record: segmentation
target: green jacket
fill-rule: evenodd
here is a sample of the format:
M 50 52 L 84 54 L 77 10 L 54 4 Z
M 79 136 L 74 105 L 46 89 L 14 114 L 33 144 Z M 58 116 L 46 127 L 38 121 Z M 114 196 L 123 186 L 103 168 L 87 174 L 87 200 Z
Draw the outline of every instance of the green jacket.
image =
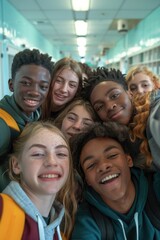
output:
M 26 123 L 38 120 L 40 116 L 39 110 L 35 111 L 31 117 L 29 117 L 23 113 L 16 103 L 14 99 L 14 95 L 10 96 L 8 96 L 6 95 L 0 102 L 0 108 L 4 109 L 5 110 L 14 118 L 18 125 L 20 129 L 20 131 L 22 131 L 26 124 Z M 10 128 L 2 118 L 0 118 L 0 133 L 1 131 L 0 140 L 0 156 L 2 156 L 2 154 L 7 153 L 10 151 L 10 148 L 12 140 L 19 135 L 19 132 L 11 132 L 11 130 Z
M 129 239 L 138 240 L 160 240 L 160 233 L 151 223 L 147 215 L 146 214 L 144 209 L 147 198 L 148 186 L 148 182 L 142 170 L 136 169 L 132 169 L 132 178 L 135 185 L 136 191 L 136 197 L 134 202 L 130 210 L 127 214 L 121 214 L 113 210 L 105 204 L 101 198 L 92 188 L 88 187 L 85 192 L 85 200 L 90 204 L 94 205 L 98 210 L 111 219 L 115 234 L 115 240 L 131 240 Z M 84 240 L 88 239 L 97 240 L 101 240 L 101 233 L 99 228 L 92 216 L 90 211 L 87 206 L 86 201 L 80 205 L 76 216 L 76 220 L 73 232 L 71 239 L 74 240 Z M 160 173 L 154 173 L 154 187 L 157 198 L 160 202 Z
M 32 115 L 32 116 L 29 117 L 23 113 L 16 103 L 14 97 L 14 95 L 10 96 L 7 95 L 3 97 L 3 98 L 0 102 L 0 109 L 2 109 L 9 113 L 14 119 L 17 123 L 19 127 L 20 131 L 17 131 L 8 126 L 6 122 L 0 117 L 0 192 L 1 192 L 3 188 L 1 188 L 3 179 L 1 179 L 2 177 L 2 173 L 5 171 L 6 167 L 5 165 L 8 157 L 7 156 L 11 151 L 12 147 L 12 143 L 15 138 L 18 137 L 18 136 L 28 122 L 36 121 L 39 119 L 40 115 L 40 110 L 35 111 Z

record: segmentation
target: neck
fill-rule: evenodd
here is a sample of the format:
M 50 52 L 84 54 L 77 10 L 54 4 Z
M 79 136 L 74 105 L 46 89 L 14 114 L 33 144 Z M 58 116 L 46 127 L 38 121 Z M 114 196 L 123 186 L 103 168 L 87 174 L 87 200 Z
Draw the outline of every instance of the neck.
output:
M 133 203 L 135 199 L 136 194 L 135 191 L 135 187 L 132 181 L 130 185 L 128 188 L 129 190 L 121 197 L 117 199 L 113 200 L 109 200 L 105 198 L 105 200 L 103 197 L 103 199 L 109 207 L 116 211 L 120 213 L 125 214 L 129 211 L 132 206 Z

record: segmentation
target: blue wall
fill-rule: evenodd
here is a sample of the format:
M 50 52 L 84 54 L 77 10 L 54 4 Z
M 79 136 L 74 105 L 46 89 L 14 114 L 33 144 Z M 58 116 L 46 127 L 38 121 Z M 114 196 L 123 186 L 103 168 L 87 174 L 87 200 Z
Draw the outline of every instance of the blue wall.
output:
M 155 10 L 138 24 L 135 28 L 131 30 L 118 41 L 114 48 L 110 49 L 107 54 L 105 58 L 109 64 L 110 60 L 117 59 L 121 56 L 122 53 L 127 52 L 127 55 L 130 56 L 135 54 L 141 51 L 144 51 L 155 46 L 160 45 L 160 7 Z

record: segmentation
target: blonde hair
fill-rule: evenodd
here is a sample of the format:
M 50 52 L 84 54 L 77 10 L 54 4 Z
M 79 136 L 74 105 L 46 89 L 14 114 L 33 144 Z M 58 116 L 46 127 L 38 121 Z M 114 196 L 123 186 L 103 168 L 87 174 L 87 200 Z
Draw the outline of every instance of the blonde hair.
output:
M 126 76 L 127 85 L 131 80 L 132 80 L 137 73 L 143 73 L 150 77 L 150 78 L 154 85 L 154 89 L 159 89 L 160 87 L 160 80 L 158 76 L 155 75 L 157 74 L 155 74 L 147 67 L 143 65 L 136 65 L 138 66 L 134 66 L 130 68 Z
M 74 223 L 75 213 L 77 209 L 77 204 L 74 192 L 75 185 L 74 180 L 73 167 L 73 163 L 71 154 L 69 144 L 67 140 L 61 131 L 49 121 L 45 121 L 45 122 L 40 121 L 38 122 L 33 122 L 26 125 L 26 126 L 20 135 L 17 139 L 13 144 L 13 154 L 11 154 L 9 162 L 9 175 L 11 179 L 20 183 L 21 182 L 19 174 L 18 176 L 13 172 L 12 165 L 12 158 L 15 157 L 19 159 L 22 154 L 24 148 L 26 143 L 35 133 L 39 132 L 43 129 L 46 129 L 57 134 L 58 135 L 64 140 L 68 148 L 69 152 L 69 172 L 68 177 L 66 182 L 59 192 L 57 193 L 56 200 L 57 200 L 62 203 L 65 209 L 65 222 L 64 233 L 66 237 L 69 237 Z

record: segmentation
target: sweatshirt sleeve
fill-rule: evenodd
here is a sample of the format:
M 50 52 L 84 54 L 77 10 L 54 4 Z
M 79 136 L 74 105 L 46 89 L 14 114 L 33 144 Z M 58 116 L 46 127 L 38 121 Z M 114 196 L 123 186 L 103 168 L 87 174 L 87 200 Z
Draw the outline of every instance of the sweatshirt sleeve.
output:
M 160 148 L 160 100 L 156 105 L 151 113 L 149 120 L 149 126 L 151 134 L 154 138 L 155 141 Z
M 8 149 L 10 145 L 11 138 L 10 129 L 8 125 L 6 124 L 4 120 L 0 118 L 0 156 L 1 156 L 9 151 L 8 150 Z
M 101 240 L 101 234 L 97 224 L 96 223 L 91 215 L 90 211 L 87 207 L 87 206 L 82 204 L 79 208 L 77 213 L 76 216 L 75 224 L 73 230 L 72 237 L 71 235 L 71 240 L 84 240 L 88 239 L 97 240 Z

